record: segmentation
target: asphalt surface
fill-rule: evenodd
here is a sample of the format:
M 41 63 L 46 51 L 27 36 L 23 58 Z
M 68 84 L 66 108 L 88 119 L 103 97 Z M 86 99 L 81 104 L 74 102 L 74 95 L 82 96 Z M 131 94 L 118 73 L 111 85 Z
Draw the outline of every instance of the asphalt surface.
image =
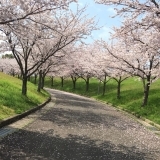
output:
M 127 115 L 115 109 L 104 104 L 90 99 L 75 95 L 59 91 L 48 89 L 52 96 L 53 100 L 42 109 L 17 122 L 2 129 L 0 132 L 1 137 L 0 142 L 0 160 L 160 160 L 160 137 L 155 134 Z

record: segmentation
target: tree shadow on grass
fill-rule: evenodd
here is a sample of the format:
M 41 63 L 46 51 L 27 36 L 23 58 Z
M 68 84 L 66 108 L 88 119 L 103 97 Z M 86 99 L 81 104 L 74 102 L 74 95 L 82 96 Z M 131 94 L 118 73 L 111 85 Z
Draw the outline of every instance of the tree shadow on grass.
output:
M 0 142 L 0 160 L 8 160 L 13 159 L 24 160 L 28 159 L 33 160 L 122 160 L 120 159 L 127 160 L 144 160 L 147 155 L 148 154 L 140 152 L 134 147 L 128 147 L 121 145 L 117 146 L 108 141 L 100 142 L 96 140 L 91 139 L 85 136 L 71 135 L 71 134 L 64 138 L 60 137 L 59 135 L 55 135 L 54 130 L 55 129 L 51 129 L 44 133 L 34 132 L 29 131 L 25 130 L 21 130 L 6 137 Z

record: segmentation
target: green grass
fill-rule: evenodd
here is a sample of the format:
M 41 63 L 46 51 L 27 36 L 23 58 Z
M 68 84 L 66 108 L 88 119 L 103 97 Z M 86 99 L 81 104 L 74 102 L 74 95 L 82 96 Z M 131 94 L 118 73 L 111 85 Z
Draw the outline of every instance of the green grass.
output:
M 143 86 L 141 81 L 139 81 L 135 78 L 130 78 L 122 82 L 121 89 L 121 98 L 119 99 L 116 98 L 117 87 L 117 83 L 113 80 L 111 80 L 107 83 L 106 88 L 106 92 L 105 96 L 102 96 L 102 84 L 100 85 L 99 94 L 98 93 L 98 85 L 99 83 L 97 79 L 93 78 L 90 81 L 90 85 L 89 92 L 85 92 L 85 83 L 83 79 L 78 79 L 77 83 L 76 84 L 76 90 L 72 90 L 72 82 L 70 78 L 64 80 L 64 85 L 63 89 L 61 86 L 61 82 L 59 78 L 55 78 L 54 80 L 54 84 L 53 88 L 82 95 L 89 97 L 96 98 L 94 99 L 100 100 L 107 103 L 111 103 L 114 107 L 119 107 L 124 110 L 134 114 L 138 117 L 142 116 L 156 123 L 160 124 L 160 80 L 157 81 L 151 85 L 151 87 L 149 95 L 148 105 L 144 107 L 141 107 L 141 105 L 143 97 Z M 50 88 L 50 79 L 46 77 L 45 85 Z
M 23 112 L 28 110 L 44 102 L 48 99 L 49 95 L 46 91 L 42 90 L 41 94 L 37 92 L 37 86 L 29 82 L 27 86 L 28 88 L 27 96 L 23 96 L 21 93 L 21 89 L 22 81 L 18 79 L 0 72 L 0 120 L 13 116 L 17 114 L 23 113 Z

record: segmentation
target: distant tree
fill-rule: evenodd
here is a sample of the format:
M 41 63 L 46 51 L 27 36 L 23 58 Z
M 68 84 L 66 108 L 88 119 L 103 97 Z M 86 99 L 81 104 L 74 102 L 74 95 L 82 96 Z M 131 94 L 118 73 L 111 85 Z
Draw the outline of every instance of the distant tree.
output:
M 37 91 L 40 92 L 42 88 L 43 89 L 44 88 L 45 80 L 46 75 L 49 75 L 55 72 L 57 72 L 57 65 L 58 67 L 61 66 L 63 63 L 64 62 L 60 59 L 65 55 L 60 55 L 59 53 L 59 56 L 57 52 L 56 55 L 53 56 L 48 59 L 38 70 L 39 76 L 39 80 L 38 87 Z
M 6 58 L 13 59 L 14 58 L 13 54 L 6 54 L 2 55 L 3 60 L 4 59 Z
M 76 62 L 74 66 L 74 74 L 76 74 L 76 75 L 84 80 L 86 84 L 86 92 L 90 91 L 89 90 L 89 84 L 90 78 L 94 76 L 93 71 L 94 66 L 95 68 L 94 63 L 94 58 L 92 54 L 93 49 L 93 45 L 85 45 L 83 44 L 78 47 L 82 49 L 79 49 L 73 56 L 78 60 L 74 61 Z
M 9 74 L 13 76 L 20 75 L 21 73 L 18 65 L 15 59 L 14 58 L 10 59 L 12 58 L 0 58 L 0 67 L 1 71 L 2 71 L 7 74 Z

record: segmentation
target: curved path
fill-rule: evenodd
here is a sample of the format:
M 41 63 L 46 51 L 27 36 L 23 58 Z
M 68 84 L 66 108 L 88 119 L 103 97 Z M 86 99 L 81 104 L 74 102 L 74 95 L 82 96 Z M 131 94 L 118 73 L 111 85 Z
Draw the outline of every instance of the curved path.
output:
M 19 122 L 28 124 L 26 126 L 13 133 L 6 136 L 0 140 L 0 159 L 5 160 L 77 160 L 160 160 L 160 138 L 126 115 L 116 110 L 116 109 L 90 99 L 75 95 L 55 90 L 48 89 L 54 99 L 56 96 L 56 103 L 51 102 L 48 104 L 41 110 L 27 117 Z M 10 128 L 16 129 L 16 125 L 12 124 Z M 32 121 L 26 121 L 30 119 Z

